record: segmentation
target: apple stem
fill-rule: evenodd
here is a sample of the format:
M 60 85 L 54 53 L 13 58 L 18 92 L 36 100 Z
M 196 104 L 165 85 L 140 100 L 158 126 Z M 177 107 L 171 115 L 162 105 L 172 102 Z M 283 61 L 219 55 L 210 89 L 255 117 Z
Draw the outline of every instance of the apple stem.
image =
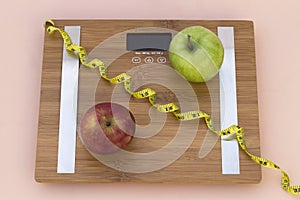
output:
M 108 127 L 111 126 L 111 122 L 109 121 L 108 121 L 104 124 Z
M 193 51 L 194 49 L 194 47 L 191 41 L 191 37 L 188 33 L 187 38 L 188 36 L 188 41 L 187 46 L 189 49 L 189 50 Z

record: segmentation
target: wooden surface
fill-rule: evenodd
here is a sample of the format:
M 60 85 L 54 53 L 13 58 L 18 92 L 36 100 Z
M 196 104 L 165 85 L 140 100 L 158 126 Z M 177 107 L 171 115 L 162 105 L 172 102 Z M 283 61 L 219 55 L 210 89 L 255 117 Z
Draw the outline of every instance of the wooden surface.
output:
M 38 182 L 61 182 L 65 183 L 94 182 L 134 182 L 157 183 L 258 183 L 261 178 L 261 168 L 240 150 L 240 175 L 221 175 L 221 152 L 220 141 L 216 141 L 215 136 L 209 136 L 213 148 L 206 157 L 200 159 L 198 155 L 200 148 L 207 133 L 207 129 L 203 121 L 188 123 L 199 123 L 196 137 L 191 145 L 181 157 L 170 165 L 157 171 L 146 173 L 127 173 L 107 167 L 90 155 L 77 136 L 76 161 L 76 174 L 56 174 L 57 158 L 60 93 L 62 46 L 62 41 L 59 35 L 50 36 L 45 32 L 43 67 L 42 65 L 42 75 L 40 107 L 35 177 Z M 233 26 L 235 31 L 235 44 L 237 83 L 238 119 L 239 125 L 245 128 L 246 134 L 246 143 L 249 149 L 253 154 L 260 155 L 257 95 L 253 23 L 248 21 L 171 21 L 159 20 L 155 21 L 149 20 L 132 21 L 100 20 L 72 21 L 56 20 L 56 25 L 62 28 L 67 25 L 81 25 L 81 45 L 85 47 L 87 52 L 91 52 L 100 42 L 117 33 L 140 27 L 161 27 L 179 31 L 185 27 L 193 25 L 203 25 L 216 33 L 217 26 Z M 172 115 L 168 113 L 163 129 L 153 137 L 145 139 L 135 138 L 126 150 L 134 152 L 150 152 L 158 149 L 169 143 L 178 129 L 179 123 Z M 197 96 L 199 107 L 204 111 L 212 114 L 217 123 L 219 119 L 219 112 L 217 107 L 219 100 L 218 75 L 209 82 L 209 87 L 205 84 L 191 84 Z M 151 122 L 148 113 L 150 106 L 147 100 L 139 100 L 131 98 L 129 104 L 130 109 L 134 114 L 138 124 L 143 125 L 156 122 Z M 109 65 L 109 72 L 111 76 L 131 69 L 133 66 L 130 62 L 133 52 L 128 52 Z M 156 90 L 161 103 L 173 102 L 180 103 L 180 97 L 176 97 L 170 89 L 158 84 L 153 83 L 146 85 Z M 95 102 L 110 101 L 114 87 L 101 79 L 95 92 Z M 83 73 L 82 66 L 80 70 L 79 103 L 84 109 L 84 92 L 89 88 L 88 73 Z M 163 79 L 167 79 L 168 75 L 157 73 Z M 79 115 L 85 110 L 79 110 Z

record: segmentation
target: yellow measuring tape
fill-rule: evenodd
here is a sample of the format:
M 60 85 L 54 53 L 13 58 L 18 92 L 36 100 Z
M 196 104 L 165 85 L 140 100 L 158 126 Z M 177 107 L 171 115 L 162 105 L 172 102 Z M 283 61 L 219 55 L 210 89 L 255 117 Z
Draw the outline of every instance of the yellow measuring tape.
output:
M 76 44 L 73 44 L 71 39 L 69 35 L 63 30 L 55 26 L 54 22 L 51 20 L 47 20 L 45 24 L 46 29 L 49 34 L 53 34 L 57 30 L 60 34 L 64 42 L 67 52 L 76 57 L 80 59 L 81 64 L 89 68 L 98 68 L 100 76 L 104 79 L 114 84 L 123 83 L 126 91 L 130 94 L 136 98 L 147 98 L 152 106 L 156 108 L 159 112 L 169 112 L 173 114 L 177 119 L 182 121 L 189 120 L 204 118 L 206 124 L 209 130 L 220 136 L 226 136 L 235 134 L 240 147 L 250 158 L 258 164 L 264 167 L 271 168 L 275 169 L 280 171 L 282 175 L 281 186 L 286 192 L 293 194 L 300 194 L 300 186 L 290 186 L 290 181 L 289 177 L 286 172 L 277 165 L 271 161 L 267 159 L 253 155 L 247 149 L 244 138 L 244 128 L 234 125 L 222 130 L 217 130 L 215 129 L 212 117 L 208 114 L 204 112 L 200 111 L 193 111 L 185 112 L 181 113 L 179 107 L 173 103 L 170 103 L 161 105 L 156 103 L 156 93 L 152 88 L 148 88 L 135 92 L 131 91 L 131 77 L 125 73 L 120 74 L 110 79 L 107 75 L 107 66 L 100 60 L 96 58 L 90 61 L 87 61 L 87 54 L 85 48 Z

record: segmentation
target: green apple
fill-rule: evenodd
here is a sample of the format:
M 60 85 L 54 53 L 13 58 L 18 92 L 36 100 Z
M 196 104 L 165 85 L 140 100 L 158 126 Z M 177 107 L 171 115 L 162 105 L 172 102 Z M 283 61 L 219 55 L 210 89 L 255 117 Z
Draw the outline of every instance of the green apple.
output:
M 194 82 L 204 82 L 209 80 L 215 76 L 221 67 L 223 61 L 224 53 L 224 49 L 222 44 L 220 40 L 213 32 L 208 29 L 201 26 L 192 26 L 184 29 L 176 34 L 171 41 L 169 48 L 169 57 L 171 64 L 174 68 L 177 71 L 189 81 Z

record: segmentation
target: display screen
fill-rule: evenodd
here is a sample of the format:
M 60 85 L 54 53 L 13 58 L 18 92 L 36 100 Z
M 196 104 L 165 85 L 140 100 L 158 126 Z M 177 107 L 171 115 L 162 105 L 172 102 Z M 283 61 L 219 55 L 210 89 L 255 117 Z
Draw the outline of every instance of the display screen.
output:
M 129 33 L 127 34 L 126 43 L 126 49 L 129 51 L 139 51 L 144 50 L 142 51 L 149 50 L 163 50 L 167 51 L 172 38 L 172 34 L 170 33 Z

